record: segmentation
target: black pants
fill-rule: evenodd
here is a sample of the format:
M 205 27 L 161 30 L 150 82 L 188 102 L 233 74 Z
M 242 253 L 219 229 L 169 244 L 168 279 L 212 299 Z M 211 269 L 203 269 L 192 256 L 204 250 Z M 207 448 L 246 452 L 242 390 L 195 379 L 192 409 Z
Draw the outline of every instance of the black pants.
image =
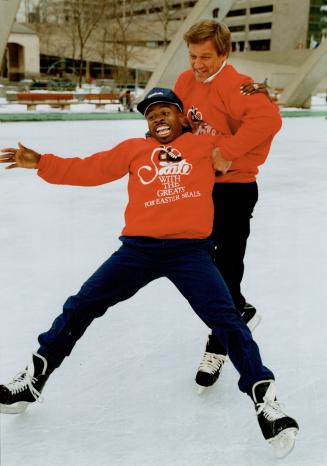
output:
M 244 259 L 247 241 L 250 233 L 250 221 L 254 207 L 258 199 L 258 189 L 256 181 L 249 183 L 215 183 L 213 191 L 213 198 L 215 207 L 214 222 L 212 236 L 215 244 L 215 248 L 213 252 L 213 258 L 227 285 L 231 293 L 235 305 L 238 310 L 242 310 L 245 303 L 245 299 L 241 293 L 241 283 L 244 271 Z

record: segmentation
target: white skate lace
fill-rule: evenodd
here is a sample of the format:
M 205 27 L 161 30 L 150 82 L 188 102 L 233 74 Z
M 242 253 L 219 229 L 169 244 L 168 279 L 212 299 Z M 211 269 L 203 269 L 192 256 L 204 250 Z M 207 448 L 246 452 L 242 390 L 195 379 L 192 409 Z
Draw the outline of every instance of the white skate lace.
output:
M 206 352 L 204 354 L 201 362 L 198 369 L 199 372 L 204 372 L 212 374 L 215 374 L 223 365 L 226 359 L 226 356 L 214 353 Z
M 8 389 L 13 395 L 20 393 L 28 387 L 29 390 L 32 395 L 37 401 L 42 402 L 43 400 L 41 394 L 37 391 L 33 385 L 37 380 L 37 379 L 30 374 L 27 369 L 19 373 L 14 377 L 12 381 L 5 385 Z
M 276 398 L 276 394 L 275 387 L 273 383 L 271 383 L 263 399 L 263 403 L 257 403 L 257 414 L 263 413 L 263 415 L 267 420 L 272 421 L 285 417 L 285 415 L 281 409 L 279 404 Z

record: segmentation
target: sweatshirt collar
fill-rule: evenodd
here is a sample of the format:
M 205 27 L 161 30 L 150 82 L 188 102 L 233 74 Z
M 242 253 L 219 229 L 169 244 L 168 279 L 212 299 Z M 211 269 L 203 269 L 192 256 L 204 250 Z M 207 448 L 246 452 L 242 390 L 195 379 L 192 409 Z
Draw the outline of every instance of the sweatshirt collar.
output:
M 203 80 L 204 85 L 205 83 L 209 83 L 213 81 L 213 80 L 222 70 L 226 65 L 226 59 L 222 64 L 221 66 L 214 74 L 209 77 L 204 81 Z

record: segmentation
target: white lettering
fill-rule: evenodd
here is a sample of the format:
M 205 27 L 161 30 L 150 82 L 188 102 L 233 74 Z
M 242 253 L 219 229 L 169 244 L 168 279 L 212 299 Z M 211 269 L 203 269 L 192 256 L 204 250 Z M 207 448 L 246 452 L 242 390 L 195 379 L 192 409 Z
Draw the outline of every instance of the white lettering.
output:
M 158 147 L 153 150 L 150 161 L 152 165 L 144 165 L 139 168 L 137 173 L 142 184 L 146 185 L 154 182 L 157 177 L 164 183 L 168 182 L 171 183 L 171 179 L 167 177 L 171 177 L 174 176 L 176 183 L 180 182 L 180 175 L 188 175 L 192 170 L 192 165 L 183 159 L 178 162 L 171 162 L 163 161 L 159 162 L 159 168 L 156 164 L 154 158 L 157 152 L 166 151 L 168 154 L 168 149 L 164 147 Z M 170 153 L 173 149 L 169 146 Z

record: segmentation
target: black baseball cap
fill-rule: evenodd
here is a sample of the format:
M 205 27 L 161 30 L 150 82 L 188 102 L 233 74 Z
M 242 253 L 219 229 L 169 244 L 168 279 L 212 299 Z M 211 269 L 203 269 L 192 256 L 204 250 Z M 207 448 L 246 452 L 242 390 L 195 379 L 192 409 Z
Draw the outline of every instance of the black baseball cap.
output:
M 154 104 L 159 103 L 164 103 L 171 104 L 177 106 L 180 111 L 183 112 L 183 103 L 171 89 L 155 87 L 147 93 L 143 100 L 137 105 L 137 110 L 145 116 L 149 107 Z

